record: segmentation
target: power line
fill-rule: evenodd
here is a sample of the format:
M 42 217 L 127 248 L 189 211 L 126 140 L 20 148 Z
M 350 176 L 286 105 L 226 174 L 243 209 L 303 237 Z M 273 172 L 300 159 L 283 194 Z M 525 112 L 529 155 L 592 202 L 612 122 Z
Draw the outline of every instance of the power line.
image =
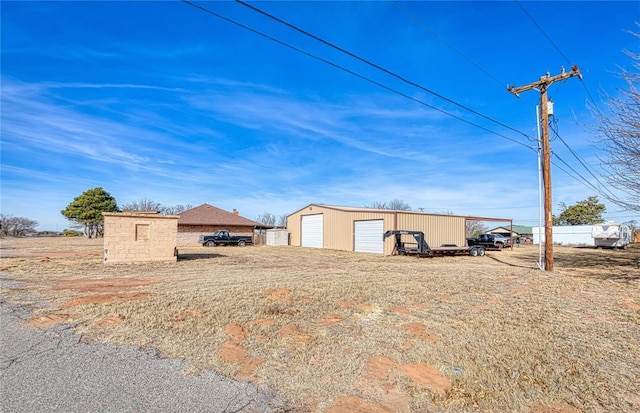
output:
M 599 191 L 597 191 L 600 195 L 607 199 L 617 203 L 620 202 L 624 202 L 610 190 L 608 186 L 602 183 L 602 182 L 592 171 L 583 160 L 566 142 L 559 134 L 556 128 L 550 127 L 556 136 L 567 148 L 571 153 L 589 173 L 596 181 L 598 184 Z M 633 195 L 633 194 L 625 190 L 626 189 L 618 188 L 623 192 Z M 554 122 L 550 123 L 550 125 L 556 126 L 557 121 L 554 117 Z M 582 179 L 586 181 L 586 178 L 582 177 Z M 608 194 L 604 192 L 605 190 Z
M 613 197 L 615 198 L 615 196 L 600 180 L 592 171 L 578 154 L 568 144 L 559 134 L 557 128 L 557 119 L 554 117 L 552 122 L 550 123 L 551 129 L 555 135 L 578 161 L 592 177 L 596 180 L 599 188 L 604 188 L 610 195 L 605 196 L 608 198 Z
M 567 56 L 551 38 L 544 30 L 541 26 L 534 18 L 525 8 L 520 1 L 516 0 L 516 2 L 520 8 L 531 21 L 538 29 L 542 34 L 549 42 L 558 52 L 571 67 L 573 64 Z M 599 108 L 584 80 L 580 77 L 580 82 L 585 90 L 589 99 L 596 109 L 600 112 Z
M 502 87 L 508 83 L 503 82 L 498 79 L 492 74 L 477 63 L 468 57 L 466 55 L 429 27 L 422 21 L 411 14 L 403 8 L 396 2 L 393 0 L 387 0 L 389 2 L 407 17 L 447 47 L 454 51 L 454 52 L 474 66 L 486 75 L 497 83 Z
M 593 190 L 598 194 L 607 199 L 615 203 L 618 198 L 614 195 L 609 195 L 589 182 L 586 178 L 577 171 L 556 153 L 555 152 L 551 154 L 561 162 L 568 168 L 572 170 L 579 178 L 578 178 L 565 170 L 556 163 L 552 164 L 569 176 Z
M 592 184 L 583 176 L 570 165 L 556 153 L 552 151 L 552 155 L 556 158 L 563 164 L 577 175 L 577 177 L 568 172 L 564 169 L 555 163 L 554 162 L 554 166 L 555 166 L 569 176 L 573 177 L 577 181 L 592 189 L 597 193 L 603 195 L 603 192 Z
M 536 150 L 534 148 L 514 139 L 467 120 L 461 117 L 429 104 L 395 89 L 344 67 L 319 56 L 313 54 L 246 25 L 207 8 L 187 0 L 181 0 L 182 2 L 191 6 L 251 32 L 300 53 L 317 60 L 384 89 L 408 99 L 454 118 L 475 127 L 532 150 Z M 510 127 L 509 128 L 527 137 L 527 135 Z
M 483 118 L 519 134 L 527 138 L 531 138 L 528 135 L 506 124 L 479 112 L 442 95 L 383 67 L 330 42 L 292 24 L 266 12 L 241 0 L 234 0 L 238 3 L 262 15 L 278 22 L 290 28 L 316 40 L 355 59 L 387 74 L 401 81 L 448 102 Z M 190 2 L 182 0 L 190 4 Z
M 527 15 L 532 22 L 540 31 L 550 43 L 559 53 L 565 60 L 570 67 L 574 64 L 570 60 L 547 34 L 537 22 L 533 17 L 524 7 L 521 2 L 516 0 L 516 2 L 524 13 Z
M 403 8 L 396 2 L 393 0 L 386 0 L 389 2 L 411 20 L 436 39 L 481 71 L 488 77 L 496 82 L 502 87 L 507 83 L 500 80 L 479 64 L 467 56 L 461 51 L 455 47 L 432 29 L 427 26 L 424 22 L 411 14 Z M 529 109 L 533 108 L 525 100 L 518 100 L 522 105 Z M 530 138 L 532 142 L 536 139 Z

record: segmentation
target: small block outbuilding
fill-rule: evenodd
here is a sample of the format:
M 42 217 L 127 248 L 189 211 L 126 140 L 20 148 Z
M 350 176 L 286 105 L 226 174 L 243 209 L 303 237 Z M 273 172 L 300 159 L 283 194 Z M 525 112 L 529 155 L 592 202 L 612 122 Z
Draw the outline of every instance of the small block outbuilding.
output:
M 170 215 L 160 215 L 155 211 L 147 212 L 135 211 L 137 212 L 103 213 L 104 219 L 104 264 L 158 261 L 177 261 L 177 240 L 178 216 Z

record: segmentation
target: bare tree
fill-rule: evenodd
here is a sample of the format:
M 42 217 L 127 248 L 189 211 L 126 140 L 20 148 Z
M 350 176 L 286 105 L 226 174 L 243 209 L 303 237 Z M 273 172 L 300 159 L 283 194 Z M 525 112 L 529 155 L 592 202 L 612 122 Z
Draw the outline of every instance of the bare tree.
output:
M 124 211 L 159 211 L 163 208 L 161 204 L 146 198 L 141 199 L 124 205 L 120 208 Z
M 283 214 L 278 217 L 278 227 L 286 228 L 287 224 L 287 218 L 289 214 Z
M 161 207 L 161 213 L 165 215 L 178 215 L 183 212 L 193 208 L 193 206 L 189 204 L 176 204 L 178 205 L 171 206 Z
M 621 197 L 607 197 L 610 201 L 629 210 L 640 211 L 640 157 L 640 92 L 639 88 L 640 74 L 640 54 L 624 51 L 632 60 L 632 70 L 621 68 L 621 77 L 626 84 L 626 89 L 620 89 L 618 96 L 606 95 L 608 114 L 593 107 L 595 123 L 592 127 L 597 137 L 603 142 L 605 158 L 604 165 L 608 170 L 607 182 L 624 193 Z M 635 37 L 640 38 L 640 33 L 629 32 Z M 636 24 L 640 27 L 640 23 Z
M 380 209 L 394 210 L 403 211 L 411 211 L 411 206 L 406 201 L 395 199 L 388 202 L 384 202 L 376 201 L 369 205 L 365 205 L 365 208 Z
M 435 214 L 442 215 L 455 215 L 453 211 L 449 210 L 444 210 L 446 211 L 436 212 L 435 213 Z
M 276 216 L 268 212 L 266 212 L 263 214 L 258 216 L 256 220 L 256 221 L 269 226 L 274 226 L 276 221 Z
M 0 214 L 0 236 L 24 236 L 29 233 L 33 233 L 39 222 L 23 217 L 15 217 L 8 215 Z
M 479 221 L 466 220 L 466 237 L 475 237 L 479 234 L 480 234 L 484 233 L 487 229 L 483 222 Z
M 178 215 L 185 211 L 194 208 L 189 204 L 179 204 L 171 206 L 164 206 L 160 203 L 146 198 L 141 198 L 143 199 L 126 204 L 122 206 L 122 210 L 129 211 L 157 211 L 163 215 Z

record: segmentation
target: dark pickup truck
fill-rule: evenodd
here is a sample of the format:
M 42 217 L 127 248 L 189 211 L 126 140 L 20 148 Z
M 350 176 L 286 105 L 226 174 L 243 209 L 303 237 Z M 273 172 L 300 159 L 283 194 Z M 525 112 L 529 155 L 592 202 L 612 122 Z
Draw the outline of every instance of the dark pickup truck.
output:
M 232 245 L 243 246 L 254 243 L 251 236 L 231 236 L 227 230 L 221 230 L 216 232 L 212 235 L 201 235 L 199 242 L 204 246 Z
M 476 238 L 467 238 L 467 246 L 483 246 L 488 249 L 500 249 L 511 246 L 511 240 L 499 234 L 481 234 Z

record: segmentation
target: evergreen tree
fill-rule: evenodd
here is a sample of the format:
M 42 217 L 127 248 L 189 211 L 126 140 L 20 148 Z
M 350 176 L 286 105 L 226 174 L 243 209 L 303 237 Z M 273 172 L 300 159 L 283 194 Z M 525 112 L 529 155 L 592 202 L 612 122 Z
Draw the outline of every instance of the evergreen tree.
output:
M 590 225 L 602 223 L 604 220 L 602 216 L 606 209 L 605 205 L 600 203 L 596 196 L 591 196 L 585 200 L 580 201 L 573 205 L 567 206 L 563 203 L 560 204 L 562 211 L 559 216 L 553 216 L 553 225 Z
M 103 228 L 104 218 L 101 212 L 120 212 L 115 199 L 101 187 L 97 187 L 86 191 L 75 199 L 60 213 L 72 222 L 84 225 L 84 233 L 86 237 L 91 238 L 99 237 L 103 235 Z

